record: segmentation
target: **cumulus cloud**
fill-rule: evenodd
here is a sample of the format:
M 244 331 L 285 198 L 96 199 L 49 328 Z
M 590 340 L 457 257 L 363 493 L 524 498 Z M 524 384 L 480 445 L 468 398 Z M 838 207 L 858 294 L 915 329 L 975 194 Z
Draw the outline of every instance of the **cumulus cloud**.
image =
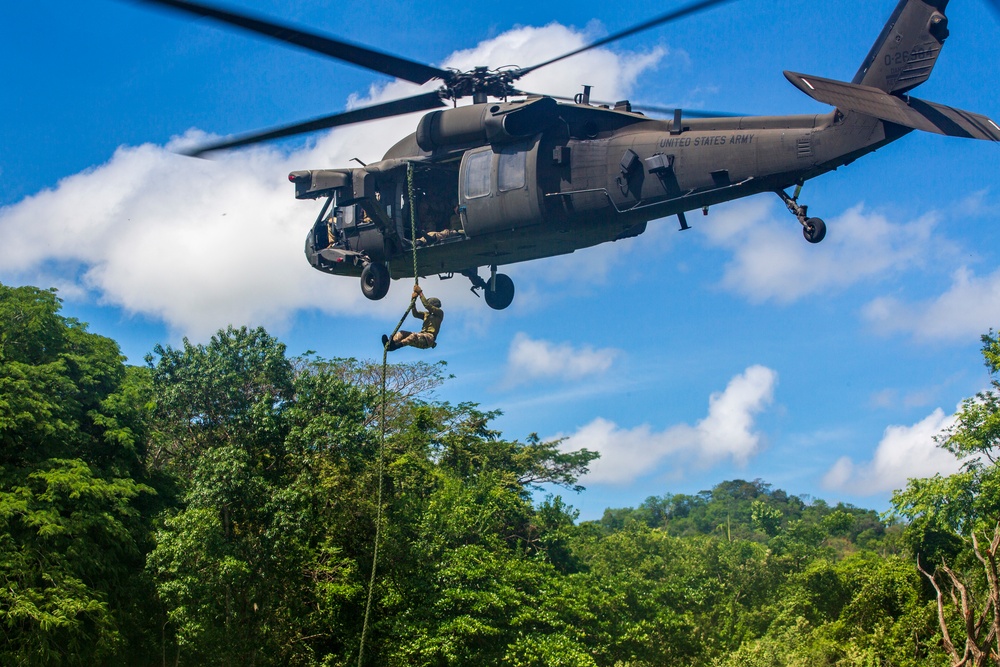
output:
M 506 384 L 510 386 L 541 380 L 579 380 L 589 376 L 600 375 L 609 370 L 617 357 L 621 354 L 619 350 L 608 348 L 598 349 L 588 346 L 575 347 L 567 343 L 554 343 L 547 341 L 533 339 L 524 333 L 518 333 L 512 341 L 508 355 L 508 368 Z
M 926 418 L 911 426 L 889 426 L 885 431 L 872 460 L 856 464 L 850 457 L 841 457 L 823 478 L 824 488 L 860 495 L 873 495 L 903 488 L 908 479 L 928 477 L 938 473 L 951 474 L 959 470 L 960 463 L 951 453 L 936 446 L 935 436 L 954 424 L 954 417 L 946 414 L 939 408 Z
M 989 187 L 973 192 L 967 195 L 958 202 L 955 208 L 955 214 L 964 217 L 978 217 L 988 215 L 995 215 L 999 208 L 991 198 L 991 192 Z
M 698 226 L 713 245 L 731 250 L 734 255 L 725 268 L 721 283 L 724 288 L 743 295 L 756 302 L 790 303 L 817 292 L 845 288 L 866 280 L 880 280 L 920 265 L 928 256 L 937 215 L 929 214 L 908 222 L 890 220 L 884 214 L 867 210 L 860 204 L 828 222 L 829 234 L 819 246 L 810 245 L 794 232 L 795 221 L 788 215 L 775 220 L 773 204 L 768 200 L 758 198 L 721 209 L 719 214 L 711 223 Z
M 933 299 L 908 303 L 893 297 L 882 297 L 871 301 L 863 308 L 863 316 L 879 332 L 887 335 L 903 332 L 923 340 L 965 340 L 973 338 L 996 325 L 1000 309 L 1000 269 L 986 276 L 976 276 L 968 267 L 961 267 L 953 273 L 951 286 L 947 291 Z
M 199 336 L 229 322 L 240 324 L 258 320 L 279 325 L 290 310 L 303 307 L 346 306 L 357 296 L 333 292 L 332 298 L 324 295 L 322 283 L 302 260 L 303 210 L 295 206 L 286 187 L 279 186 L 288 165 L 277 153 L 262 151 L 214 162 L 187 160 L 157 146 L 120 148 L 108 163 L 62 180 L 54 190 L 42 192 L 0 212 L 0 233 L 5 239 L 0 255 L 5 276 L 43 271 L 51 264 L 64 280 L 68 267 L 75 268 L 80 288 L 94 292 L 102 302 L 122 306 L 126 311 L 159 317 L 178 330 Z
M 894 389 L 884 389 L 873 394 L 870 401 L 873 407 L 883 409 L 895 409 L 901 406 L 905 408 L 918 408 L 928 406 L 933 403 L 937 388 L 928 388 L 904 392 Z
M 0 210 L 0 280 L 61 286 L 65 297 L 89 298 L 163 321 L 174 331 L 201 339 L 225 324 L 259 324 L 279 328 L 299 310 L 316 309 L 332 314 L 363 312 L 378 315 L 398 308 L 398 304 L 365 302 L 355 281 L 324 276 L 307 265 L 302 250 L 307 229 L 318 211 L 318 203 L 296 201 L 285 175 L 291 170 L 346 164 L 356 155 L 367 162 L 377 160 L 395 141 L 413 131 L 418 116 L 413 115 L 334 130 L 314 138 L 304 148 L 289 153 L 267 146 L 225 154 L 209 162 L 178 157 L 171 150 L 201 142 L 208 136 L 192 130 L 169 146 L 121 147 L 107 162 L 62 180 L 56 186 Z M 611 99 L 624 98 L 640 73 L 656 65 L 666 51 L 621 55 L 597 49 L 536 72 L 519 82 L 525 89 L 569 95 L 584 81 Z M 449 57 L 443 66 L 465 69 L 477 65 L 533 64 L 585 44 L 585 34 L 555 24 L 540 28 L 519 28 Z M 397 80 L 349 100 L 354 107 L 415 94 L 421 88 Z M 442 286 L 443 293 L 460 290 L 460 286 Z
M 751 367 L 731 380 L 724 391 L 713 394 L 709 400 L 708 415 L 695 425 L 679 424 L 662 431 L 656 431 L 647 424 L 630 429 L 623 428 L 603 418 L 596 419 L 567 438 L 562 447 L 568 450 L 584 448 L 600 452 L 601 458 L 593 463 L 586 479 L 591 483 L 626 484 L 657 471 L 665 472 L 668 465 L 675 473 L 687 466 L 706 468 L 730 460 L 739 465 L 744 465 L 761 449 L 762 435 L 754 431 L 755 417 L 772 403 L 778 373 L 760 365 Z

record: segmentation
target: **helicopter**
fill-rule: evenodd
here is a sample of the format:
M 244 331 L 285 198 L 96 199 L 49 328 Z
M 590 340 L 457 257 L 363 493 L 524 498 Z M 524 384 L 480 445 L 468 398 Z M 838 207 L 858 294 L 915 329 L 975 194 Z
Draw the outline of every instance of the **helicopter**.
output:
M 787 71 L 783 74 L 798 90 L 835 109 L 825 114 L 782 116 L 738 116 L 666 110 L 673 116 L 662 120 L 642 113 L 664 109 L 593 101 L 589 85 L 572 99 L 518 90 L 514 84 L 527 74 L 580 53 L 710 9 L 731 0 L 700 0 L 561 55 L 529 67 L 442 69 L 275 22 L 187 0 L 135 0 L 205 17 L 416 84 L 440 81 L 438 90 L 200 146 L 186 154 L 198 156 L 319 130 L 424 111 L 415 131 L 392 146 L 380 161 L 355 167 L 296 170 L 288 175 L 299 200 L 324 200 L 305 242 L 305 255 L 315 270 L 360 279 L 362 293 L 371 300 L 384 299 L 393 279 L 418 276 L 467 277 L 492 309 L 503 310 L 514 301 L 514 282 L 497 268 L 643 235 L 650 221 L 676 215 L 681 230 L 690 229 L 685 213 L 760 193 L 776 193 L 800 225 L 806 242 L 819 243 L 826 237 L 826 224 L 798 200 L 805 182 L 846 165 L 916 130 L 958 137 L 1000 142 L 1000 125 L 985 116 L 913 97 L 908 93 L 928 79 L 948 36 L 947 0 L 900 0 L 851 83 Z M 489 278 L 479 276 L 481 267 L 488 267 Z M 466 96 L 473 104 L 457 105 Z

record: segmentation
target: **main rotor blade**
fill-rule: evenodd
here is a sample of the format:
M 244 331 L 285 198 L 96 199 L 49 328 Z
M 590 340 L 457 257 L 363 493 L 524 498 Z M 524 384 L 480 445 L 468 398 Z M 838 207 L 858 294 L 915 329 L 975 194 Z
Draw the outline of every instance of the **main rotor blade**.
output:
M 374 50 L 366 47 L 300 30 L 292 27 L 210 6 L 184 0 L 131 0 L 167 7 L 198 16 L 206 17 L 366 68 L 394 77 L 421 84 L 435 78 L 445 78 L 450 75 L 448 71 Z
M 190 156 L 197 157 L 209 152 L 245 146 L 310 132 L 416 112 L 428 110 L 446 105 L 437 91 L 335 114 L 295 124 L 248 135 L 203 146 L 182 153 Z
M 521 77 L 531 72 L 554 63 L 584 52 L 610 43 L 652 28 L 672 22 L 693 14 L 705 11 L 717 5 L 724 4 L 733 0 L 701 0 L 688 5 L 604 38 L 588 45 L 541 63 L 519 70 L 516 76 Z

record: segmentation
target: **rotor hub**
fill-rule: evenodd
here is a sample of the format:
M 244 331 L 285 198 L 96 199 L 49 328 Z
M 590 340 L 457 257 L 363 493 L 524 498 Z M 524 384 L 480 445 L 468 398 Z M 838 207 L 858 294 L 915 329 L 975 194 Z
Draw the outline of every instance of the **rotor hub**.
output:
M 518 69 L 491 70 L 486 67 L 477 67 L 464 73 L 453 69 L 451 76 L 446 79 L 443 89 L 443 97 L 453 100 L 470 95 L 477 101 L 485 101 L 486 96 L 502 99 L 518 94 L 512 83 L 518 78 Z

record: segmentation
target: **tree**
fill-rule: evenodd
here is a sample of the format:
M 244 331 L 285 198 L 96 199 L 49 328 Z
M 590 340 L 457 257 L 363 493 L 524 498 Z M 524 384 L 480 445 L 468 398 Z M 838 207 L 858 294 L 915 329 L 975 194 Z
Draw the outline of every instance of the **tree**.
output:
M 158 346 L 154 349 L 156 364 L 152 354 L 147 357 L 156 391 L 156 415 L 157 429 L 153 437 L 150 454 L 153 468 L 164 468 L 182 479 L 188 478 L 202 453 L 223 445 L 231 445 L 251 449 L 265 467 L 270 469 L 277 463 L 284 434 L 281 419 L 284 408 L 293 395 L 293 365 L 285 356 L 285 346 L 262 329 L 230 328 L 213 336 L 208 345 L 192 345 L 186 338 L 180 349 Z
M 343 542 L 355 538 L 340 512 L 356 510 L 361 495 L 350 490 L 358 484 L 350 473 L 364 470 L 374 450 L 366 438 L 367 394 L 347 386 L 323 359 L 295 366 L 286 356 L 285 346 L 262 329 L 230 328 L 215 334 L 207 345 L 193 345 L 185 340 L 182 348 L 156 347 L 157 360 L 149 359 L 156 395 L 157 428 L 153 436 L 155 464 L 182 481 L 182 507 L 165 520 L 147 564 L 167 613 L 177 654 L 192 660 L 231 664 L 308 664 L 315 653 L 325 654 L 343 648 L 342 604 L 357 599 L 360 586 L 356 564 L 344 554 Z M 347 540 L 334 539 L 342 530 Z
M 153 440 L 157 466 L 180 479 L 182 506 L 165 519 L 147 563 L 169 618 L 175 656 L 227 664 L 341 664 L 356 655 L 375 530 L 380 387 L 355 383 L 373 381 L 353 360 L 287 359 L 283 345 L 262 330 L 227 329 L 206 344 L 157 349 L 158 361 L 150 360 L 156 400 Z M 573 488 L 596 453 L 561 451 L 558 442 L 504 440 L 489 424 L 497 413 L 482 412 L 473 404 L 429 403 L 415 388 L 431 391 L 439 381 L 439 367 L 388 368 L 393 409 L 386 417 L 385 508 L 370 657 L 381 664 L 496 662 L 537 649 L 582 660 L 579 643 L 551 642 L 571 627 L 555 610 L 545 619 L 535 613 L 557 588 L 558 573 L 548 557 L 551 552 L 566 566 L 565 535 L 548 540 L 548 532 L 571 524 L 570 509 L 556 499 L 536 511 L 531 491 L 548 483 Z
M 156 621 L 147 580 L 142 577 L 142 563 L 149 536 L 153 488 L 144 482 L 142 457 L 147 414 L 143 400 L 148 387 L 144 373 L 126 367 L 115 341 L 88 332 L 85 325 L 60 315 L 61 303 L 53 290 L 0 286 L 0 581 L 0 622 L 6 641 L 0 644 L 0 662 L 28 664 L 68 663 L 87 664 L 131 650 L 141 652 Z
M 961 472 L 949 476 L 910 480 L 906 489 L 894 493 L 892 501 L 896 512 L 910 521 L 908 532 L 917 553 L 918 567 L 935 591 L 942 640 L 954 667 L 984 665 L 991 661 L 1000 661 L 1000 506 L 1000 467 L 997 455 L 1000 437 L 1000 339 L 991 331 L 982 337 L 982 353 L 991 378 L 991 388 L 963 401 L 954 424 L 939 437 L 939 446 L 953 453 L 962 463 Z
M 54 290 L 41 290 L 31 287 L 12 288 L 0 284 L 0 465 L 16 468 L 30 466 L 51 458 L 80 457 L 101 467 L 130 466 L 135 457 L 135 451 L 128 451 L 137 443 L 119 441 L 116 447 L 106 447 L 114 415 L 109 413 L 104 402 L 123 386 L 126 370 L 118 345 L 111 339 L 88 332 L 86 325 L 60 315 L 61 303 Z
M 458 405 L 412 403 L 400 413 L 390 432 L 386 455 L 386 524 L 383 553 L 372 655 L 375 663 L 393 665 L 426 664 L 456 665 L 524 660 L 535 650 L 550 655 L 556 664 L 586 664 L 581 635 L 569 618 L 573 613 L 551 603 L 565 597 L 553 558 L 563 567 L 569 567 L 565 529 L 572 521 L 571 511 L 558 498 L 534 508 L 531 491 L 539 485 L 552 484 L 573 489 L 596 454 L 588 451 L 562 452 L 556 442 L 544 442 L 532 435 L 524 442 L 506 440 L 489 425 L 497 413 L 483 412 L 470 402 Z
M 283 344 L 262 329 L 227 328 L 202 345 L 156 346 L 145 367 L 126 367 L 115 343 L 60 315 L 60 302 L 51 290 L 0 288 L 0 664 L 216 664 L 349 665 L 357 661 L 377 528 L 381 536 L 366 664 L 403 665 L 501 664 L 610 667 L 839 664 L 915 666 L 951 653 L 957 664 L 982 663 L 998 607 L 994 566 L 1000 545 L 994 453 L 997 386 L 970 402 L 943 444 L 967 460 L 959 476 L 913 481 L 898 497 L 922 565 L 938 563 L 925 585 L 912 565 L 888 553 L 887 526 L 874 512 L 795 497 L 758 480 L 731 480 L 697 494 L 650 497 L 637 508 L 609 509 L 602 521 L 578 524 L 576 512 L 553 490 L 574 490 L 597 454 L 535 436 L 513 441 L 492 426 L 499 412 L 433 400 L 444 378 L 444 365 L 406 364 L 386 367 L 386 410 L 382 412 L 382 366 L 350 359 L 288 358 Z M 987 357 L 995 375 L 1000 349 L 991 336 Z M 954 648 L 968 640 L 965 663 Z

